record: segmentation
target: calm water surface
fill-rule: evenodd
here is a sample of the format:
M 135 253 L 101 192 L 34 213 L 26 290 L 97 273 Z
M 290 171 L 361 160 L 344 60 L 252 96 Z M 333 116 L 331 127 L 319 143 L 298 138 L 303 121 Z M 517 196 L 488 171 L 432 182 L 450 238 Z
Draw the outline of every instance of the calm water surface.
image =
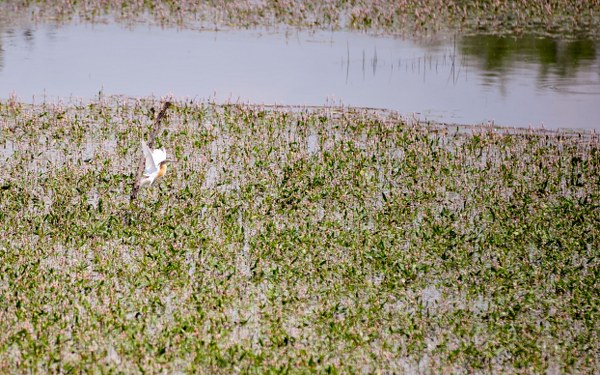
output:
M 0 97 L 18 96 L 21 100 L 38 102 L 73 97 L 91 99 L 101 93 L 140 96 L 173 94 L 177 97 L 272 104 L 321 105 L 329 103 L 391 109 L 421 118 L 453 123 L 474 124 L 493 122 L 498 125 L 600 129 L 600 44 L 592 41 L 564 41 L 532 37 L 504 38 L 489 36 L 456 37 L 452 36 L 421 40 L 411 40 L 343 32 L 301 32 L 273 33 L 265 31 L 192 31 L 140 26 L 130 29 L 118 25 L 83 25 L 16 27 L 0 26 Z

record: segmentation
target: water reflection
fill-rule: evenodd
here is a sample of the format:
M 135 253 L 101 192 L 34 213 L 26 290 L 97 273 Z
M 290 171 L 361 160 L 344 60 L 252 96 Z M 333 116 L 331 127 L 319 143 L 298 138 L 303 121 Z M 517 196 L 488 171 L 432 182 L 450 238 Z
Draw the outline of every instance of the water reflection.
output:
M 480 68 L 487 71 L 504 72 L 520 63 L 526 63 L 535 64 L 540 68 L 539 72 L 542 79 L 551 74 L 558 75 L 562 77 L 573 77 L 581 67 L 590 67 L 597 59 L 597 44 L 590 40 L 559 40 L 531 36 L 513 37 L 502 37 L 486 35 L 468 36 L 460 38 L 459 44 L 460 54 L 475 58 Z
M 415 113 L 418 117 L 440 121 L 474 124 L 488 122 L 505 125 L 586 128 L 600 128 L 594 119 L 600 118 L 600 68 L 598 43 L 586 40 L 565 41 L 535 37 L 505 38 L 490 36 L 446 37 L 423 40 L 407 40 L 343 32 L 301 32 L 275 33 L 253 30 L 206 32 L 145 27 L 126 28 L 116 25 L 78 25 L 27 27 L 0 26 L 0 97 L 7 98 L 14 92 L 23 100 L 40 100 L 57 97 L 95 97 L 99 93 L 138 96 L 173 94 L 179 97 L 212 98 L 218 101 L 238 100 L 262 103 L 317 105 L 333 102 L 356 106 L 394 109 L 407 114 Z
M 523 36 L 518 38 L 483 35 L 464 37 L 460 39 L 459 46 L 460 54 L 469 59 L 479 70 L 483 71 L 483 84 L 490 86 L 497 85 L 503 86 L 503 81 L 516 71 L 520 69 L 527 69 L 537 72 L 536 76 L 538 88 L 569 92 L 568 86 L 576 87 L 575 91 L 582 93 L 600 94 L 600 90 L 597 79 L 600 72 L 593 68 L 598 65 L 598 47 L 596 42 L 589 40 L 560 40 L 530 36 Z M 585 72 L 592 73 L 591 77 L 587 77 L 588 83 L 586 84 Z
M 3 42 L 4 28 L 2 23 L 0 23 L 0 71 L 1 71 L 4 65 L 4 59 L 3 55 L 4 53 Z

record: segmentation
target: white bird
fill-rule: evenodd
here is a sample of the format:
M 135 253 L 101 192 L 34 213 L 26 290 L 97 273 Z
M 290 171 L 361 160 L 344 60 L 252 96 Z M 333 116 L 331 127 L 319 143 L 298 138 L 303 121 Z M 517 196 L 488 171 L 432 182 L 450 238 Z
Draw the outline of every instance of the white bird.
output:
M 145 159 L 145 169 L 142 177 L 140 181 L 140 187 L 147 186 L 152 186 L 155 180 L 163 176 L 166 172 L 167 163 L 170 161 L 167 157 L 166 152 L 164 148 L 151 150 L 143 140 L 141 142 L 143 152 Z

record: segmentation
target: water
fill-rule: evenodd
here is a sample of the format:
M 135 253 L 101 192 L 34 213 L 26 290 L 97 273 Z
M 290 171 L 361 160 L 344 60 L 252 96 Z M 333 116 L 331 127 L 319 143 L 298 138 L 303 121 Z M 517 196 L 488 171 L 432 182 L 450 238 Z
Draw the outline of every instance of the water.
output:
M 410 40 L 345 32 L 301 32 L 273 33 L 265 31 L 201 31 L 166 29 L 144 26 L 128 28 L 113 24 L 24 27 L 0 26 L 0 97 L 5 98 L 15 95 L 25 101 L 38 101 L 73 97 L 91 99 L 102 93 L 132 96 L 164 95 L 171 94 L 177 97 L 272 104 L 309 105 L 339 104 L 397 110 L 406 115 L 443 122 L 467 124 L 494 123 L 498 125 L 600 129 L 600 44 L 592 41 L 560 41 L 546 38 L 524 37 L 518 39 L 487 36 L 456 37 L 450 36 L 424 40 Z

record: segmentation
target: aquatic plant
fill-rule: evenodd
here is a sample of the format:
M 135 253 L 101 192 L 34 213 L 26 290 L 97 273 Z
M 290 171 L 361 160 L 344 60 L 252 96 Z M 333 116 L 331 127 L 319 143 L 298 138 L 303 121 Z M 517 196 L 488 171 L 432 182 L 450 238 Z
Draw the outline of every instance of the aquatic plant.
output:
M 125 1 L 71 0 L 59 2 L 38 0 L 18 1 L 11 0 L 0 4 L 0 19 L 9 17 L 12 23 L 18 13 L 27 19 L 63 22 L 74 19 L 85 21 L 102 22 L 108 18 L 127 23 L 144 22 L 154 22 L 160 25 L 199 28 L 248 27 L 278 27 L 284 25 L 295 27 L 325 29 L 349 29 L 400 34 L 419 34 L 441 32 L 508 34 L 521 33 L 553 34 L 562 38 L 587 36 L 597 39 L 600 31 L 600 0 L 576 1 L 566 0 L 547 2 L 496 0 L 473 1 L 411 0 L 360 0 L 348 1 L 326 0 L 314 1 L 294 0 L 234 1 L 217 0 L 207 1 Z
M 592 133 L 549 132 L 485 127 L 455 127 L 413 122 L 392 113 L 337 107 L 309 108 L 268 107 L 175 100 L 155 141 L 173 151 L 178 162 L 156 189 L 142 191 L 135 201 L 128 200 L 139 155 L 139 139 L 148 134 L 162 103 L 154 98 L 133 99 L 110 97 L 88 102 L 26 104 L 16 99 L 0 101 L 0 372 L 7 372 L 277 372 L 474 372 L 593 372 L 599 369 L 600 171 L 599 135 Z

